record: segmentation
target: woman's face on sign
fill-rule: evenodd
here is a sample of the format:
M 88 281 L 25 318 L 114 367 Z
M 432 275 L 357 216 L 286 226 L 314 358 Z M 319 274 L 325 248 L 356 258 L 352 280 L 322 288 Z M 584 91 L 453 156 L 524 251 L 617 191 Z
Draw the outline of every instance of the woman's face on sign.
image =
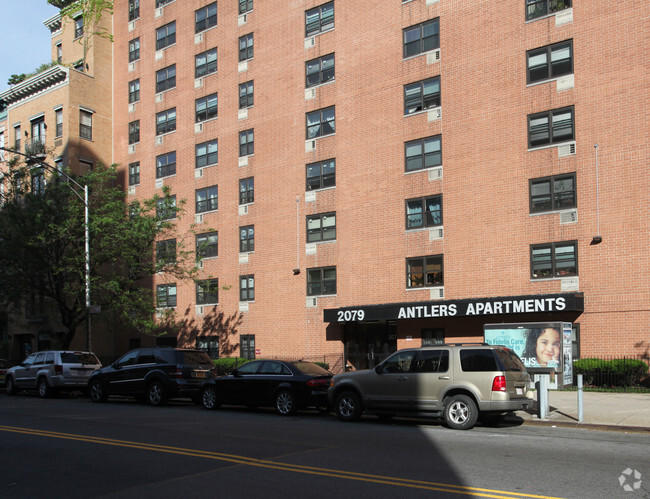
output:
M 542 334 L 538 337 L 536 347 L 536 353 L 538 362 L 541 366 L 545 366 L 550 362 L 559 360 L 559 356 L 561 345 L 559 332 L 553 328 L 547 328 L 542 331 Z

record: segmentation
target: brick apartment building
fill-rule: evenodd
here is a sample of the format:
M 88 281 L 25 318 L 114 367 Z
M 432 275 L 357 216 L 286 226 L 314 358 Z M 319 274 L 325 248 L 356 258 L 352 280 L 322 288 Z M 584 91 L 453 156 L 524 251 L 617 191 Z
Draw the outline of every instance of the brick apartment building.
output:
M 150 197 L 167 185 L 186 208 L 176 239 L 157 243 L 161 255 L 182 244 L 202 253 L 200 282 L 176 282 L 171 276 L 157 275 L 153 286 L 159 308 L 173 308 L 199 327 L 171 341 L 227 354 L 327 358 L 336 370 L 344 359 L 358 367 L 369 366 L 394 349 L 439 341 L 482 341 L 484 323 L 572 321 L 574 356 L 627 355 L 647 352 L 650 341 L 650 256 L 644 245 L 648 237 L 649 94 L 647 22 L 650 4 L 642 0 L 620 2 L 613 13 L 598 1 L 508 0 L 504 2 L 437 0 L 267 2 L 262 0 L 117 0 L 114 15 L 114 161 L 121 164 L 129 196 Z

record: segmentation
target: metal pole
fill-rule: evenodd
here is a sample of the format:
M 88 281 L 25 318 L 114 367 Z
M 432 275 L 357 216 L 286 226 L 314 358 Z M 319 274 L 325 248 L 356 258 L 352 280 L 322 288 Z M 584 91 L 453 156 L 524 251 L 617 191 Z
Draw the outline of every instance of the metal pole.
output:
M 538 404 L 539 404 L 539 418 L 543 420 L 547 418 L 549 410 L 548 401 L 548 387 L 549 375 L 545 374 L 541 374 L 539 377 Z
M 85 227 L 85 249 L 86 289 L 86 297 L 87 325 L 86 335 L 87 351 L 92 351 L 91 330 L 91 313 L 90 306 L 91 308 L 90 293 L 90 246 L 89 223 L 89 196 L 88 187 L 87 183 L 84 187 L 84 193 L 85 217 L 84 221 Z
M 581 423 L 584 421 L 584 417 L 583 394 L 583 375 L 578 373 L 577 378 L 577 384 L 578 392 L 577 390 L 578 400 L 578 422 Z

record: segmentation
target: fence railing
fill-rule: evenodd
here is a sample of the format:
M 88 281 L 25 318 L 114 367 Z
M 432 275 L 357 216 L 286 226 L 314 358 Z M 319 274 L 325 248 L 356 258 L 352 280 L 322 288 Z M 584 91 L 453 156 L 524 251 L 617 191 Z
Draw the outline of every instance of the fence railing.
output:
M 582 374 L 585 388 L 613 389 L 619 391 L 633 391 L 646 390 L 650 388 L 649 367 L 649 355 L 637 355 L 620 357 L 608 356 L 577 359 L 573 361 L 574 387 L 577 382 L 577 375 Z

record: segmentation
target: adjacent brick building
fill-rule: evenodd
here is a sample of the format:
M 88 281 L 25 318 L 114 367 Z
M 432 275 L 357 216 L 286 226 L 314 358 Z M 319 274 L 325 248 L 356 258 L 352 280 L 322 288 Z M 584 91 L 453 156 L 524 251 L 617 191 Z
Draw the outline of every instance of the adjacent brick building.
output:
M 199 284 L 159 274 L 153 284 L 160 308 L 173 308 L 193 326 L 170 342 L 210 349 L 213 354 L 325 358 L 337 370 L 345 359 L 358 367 L 370 365 L 397 348 L 435 341 L 482 341 L 484 323 L 572 321 L 574 355 L 627 355 L 648 352 L 650 316 L 649 256 L 645 246 L 648 233 L 648 40 L 644 24 L 650 14 L 650 4 L 641 0 L 618 3 L 614 14 L 603 12 L 600 2 L 529 0 L 462 2 L 451 0 L 371 1 L 117 0 L 114 15 L 113 158 L 121 166 L 129 196 L 150 197 L 166 186 L 185 203 L 176 241 L 160 241 L 159 253 L 184 246 L 202 252 Z

